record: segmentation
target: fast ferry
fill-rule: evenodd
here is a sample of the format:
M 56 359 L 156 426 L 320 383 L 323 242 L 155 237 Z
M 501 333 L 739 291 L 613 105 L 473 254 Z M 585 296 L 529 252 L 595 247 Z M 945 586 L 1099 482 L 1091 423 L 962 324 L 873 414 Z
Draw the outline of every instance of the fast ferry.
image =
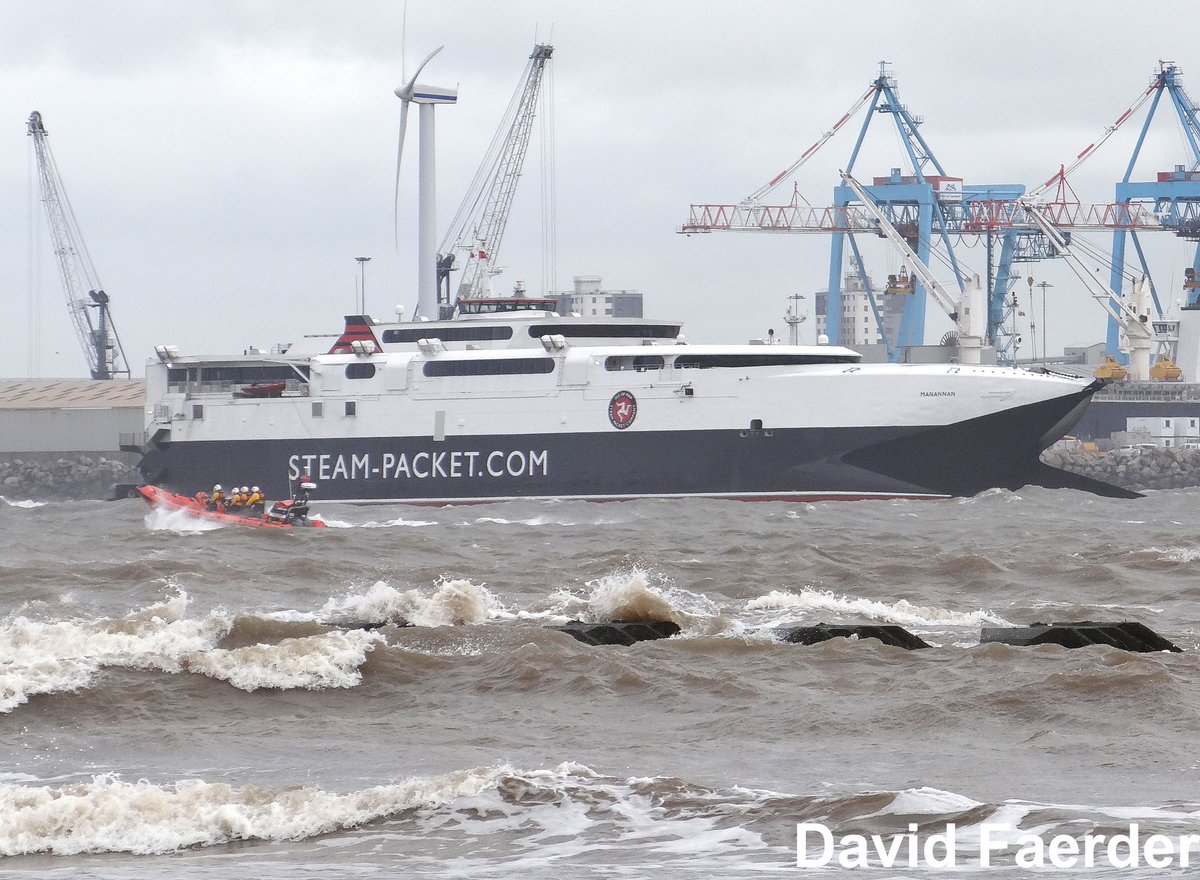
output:
M 254 480 L 276 497 L 306 477 L 321 483 L 324 501 L 450 504 L 521 498 L 615 500 L 657 496 L 806 501 L 968 496 L 993 487 L 1015 489 L 1031 484 L 1130 498 L 1125 490 L 1049 467 L 1038 454 L 1069 431 L 1102 383 L 1002 367 L 958 364 L 864 364 L 853 350 L 831 345 L 700 345 L 686 343 L 677 321 L 559 316 L 554 299 L 499 297 L 460 301 L 449 320 L 380 323 L 367 316 L 350 316 L 340 337 L 310 338 L 278 354 L 255 353 L 230 357 L 188 357 L 165 345 L 147 367 L 147 420 L 142 471 L 145 481 L 189 494 L 218 482 Z

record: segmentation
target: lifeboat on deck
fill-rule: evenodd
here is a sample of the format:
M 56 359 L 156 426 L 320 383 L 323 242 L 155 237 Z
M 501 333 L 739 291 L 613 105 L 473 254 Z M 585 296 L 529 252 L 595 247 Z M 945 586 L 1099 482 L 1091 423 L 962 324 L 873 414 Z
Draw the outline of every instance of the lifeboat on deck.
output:
M 241 387 L 234 392 L 237 397 L 262 398 L 281 397 L 286 387 L 286 382 L 270 382 L 268 383 L 252 383 Z
M 1127 370 L 1119 363 L 1113 355 L 1106 355 L 1104 361 L 1095 371 L 1096 378 L 1112 381 L 1121 381 L 1126 379 L 1128 375 Z
M 1181 368 L 1176 365 L 1172 360 L 1164 355 L 1160 357 L 1156 363 L 1150 369 L 1150 376 L 1153 381 L 1178 381 L 1182 380 L 1183 373 Z

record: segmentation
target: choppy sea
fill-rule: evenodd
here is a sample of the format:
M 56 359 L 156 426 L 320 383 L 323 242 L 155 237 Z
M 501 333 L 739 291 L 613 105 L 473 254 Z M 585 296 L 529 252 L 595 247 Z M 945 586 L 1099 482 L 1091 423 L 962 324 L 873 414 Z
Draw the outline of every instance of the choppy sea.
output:
M 954 826 L 954 865 L 937 876 L 1026 877 L 1016 841 L 1097 835 L 1200 835 L 1200 490 L 1154 492 L 1130 502 L 1074 492 L 1030 489 L 949 501 L 800 504 L 709 501 L 518 502 L 447 508 L 324 506 L 329 529 L 278 531 L 207 527 L 145 509 L 140 501 L 63 503 L 0 499 L 0 877 L 457 877 L 921 877 L 936 873 L 928 864 L 858 869 L 838 864 L 854 834 L 907 845 Z M 1177 643 L 1182 654 L 979 644 L 980 629 L 1049 620 L 1139 620 Z M 787 623 L 854 622 L 900 623 L 935 647 L 911 653 L 870 640 L 837 639 L 809 647 L 775 641 L 770 629 Z M 590 647 L 546 627 L 571 620 L 675 619 L 680 636 L 626 647 Z M 797 823 L 828 829 L 837 852 L 826 864 L 797 867 Z M 1174 864 L 1063 868 L 1076 877 L 1186 875 Z M 983 835 L 999 842 L 986 868 L 977 857 Z M 1200 865 L 1200 838 L 1183 848 Z

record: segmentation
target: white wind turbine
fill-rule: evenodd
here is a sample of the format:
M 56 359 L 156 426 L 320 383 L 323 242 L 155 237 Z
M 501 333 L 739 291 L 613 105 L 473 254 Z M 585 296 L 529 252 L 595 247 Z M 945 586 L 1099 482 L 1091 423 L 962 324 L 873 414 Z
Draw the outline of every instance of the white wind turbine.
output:
M 405 138 L 409 103 L 420 104 L 419 144 L 418 274 L 418 302 L 414 317 L 436 320 L 437 312 L 435 172 L 435 141 L 434 108 L 436 104 L 452 104 L 457 102 L 457 89 L 453 89 L 417 84 L 416 80 L 425 66 L 443 47 L 439 46 L 423 60 L 411 78 L 394 92 L 401 101 L 401 115 L 398 141 L 394 219 L 398 247 L 398 210 L 399 178 Z

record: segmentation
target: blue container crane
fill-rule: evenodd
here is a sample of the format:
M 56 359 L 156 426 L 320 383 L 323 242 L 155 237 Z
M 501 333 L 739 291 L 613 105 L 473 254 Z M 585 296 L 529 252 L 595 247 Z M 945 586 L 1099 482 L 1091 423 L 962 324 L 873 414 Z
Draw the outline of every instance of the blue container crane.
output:
M 1154 212 L 1164 228 L 1183 238 L 1200 242 L 1200 122 L 1197 118 L 1197 107 L 1184 91 L 1180 76 L 1181 72 L 1174 62 L 1162 61 L 1143 98 L 1151 94 L 1153 98 L 1137 139 L 1123 178 L 1115 186 L 1116 203 L 1127 205 L 1131 202 L 1152 203 Z M 1173 171 L 1159 172 L 1154 182 L 1133 182 L 1131 178 L 1152 121 L 1165 93 L 1175 110 L 1191 155 L 1188 163 L 1176 165 Z M 1127 232 L 1130 237 L 1143 275 L 1151 278 L 1150 290 L 1156 315 L 1161 318 L 1163 309 L 1148 266 L 1144 250 L 1135 230 L 1117 227 L 1113 232 L 1111 289 L 1120 295 L 1124 271 Z M 1185 273 L 1186 308 L 1200 308 L 1200 243 L 1192 263 Z M 1119 350 L 1120 327 L 1110 318 L 1108 325 L 1106 344 L 1107 352 L 1126 362 Z

